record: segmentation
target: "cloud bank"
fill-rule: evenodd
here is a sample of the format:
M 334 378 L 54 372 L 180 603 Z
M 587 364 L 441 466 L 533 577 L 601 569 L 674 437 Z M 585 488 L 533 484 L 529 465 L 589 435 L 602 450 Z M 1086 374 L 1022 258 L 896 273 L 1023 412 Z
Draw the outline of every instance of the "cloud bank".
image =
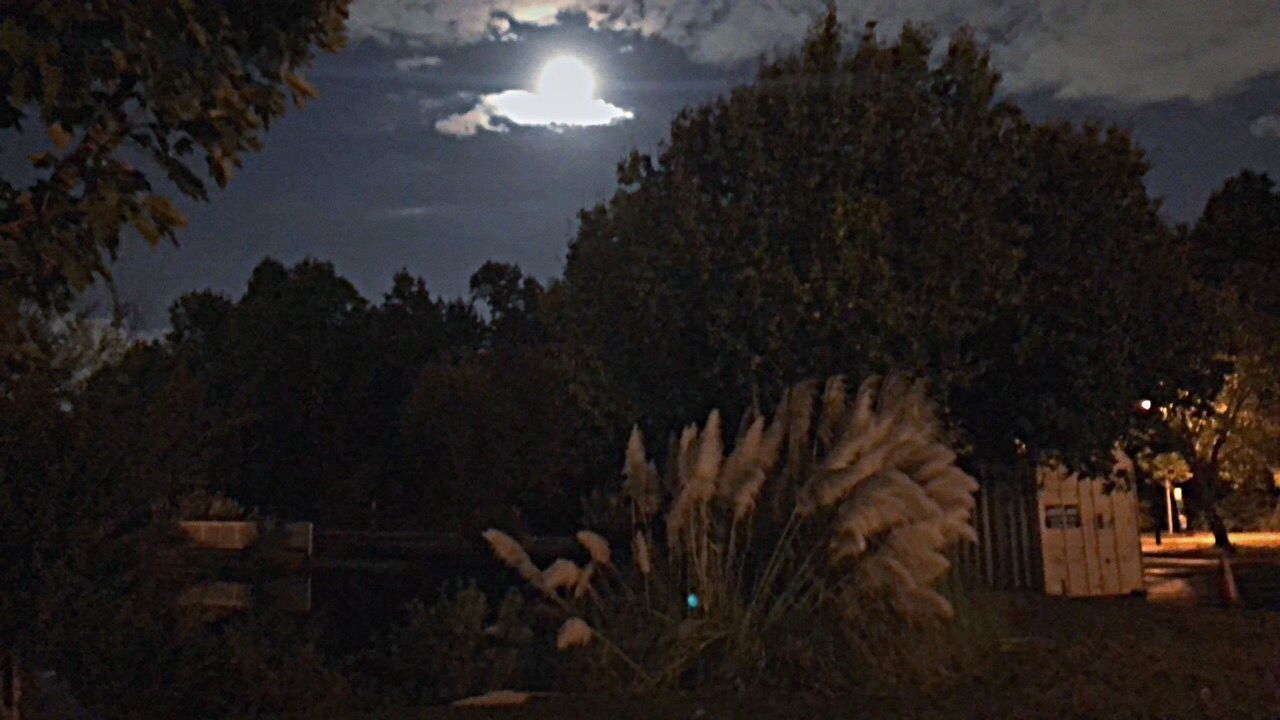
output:
M 1062 98 L 1103 98 L 1135 103 L 1182 99 L 1200 102 L 1234 92 L 1253 79 L 1280 71 L 1280 8 L 1275 0 L 903 0 L 891 3 L 880 0 L 836 0 L 845 25 L 857 32 L 866 20 L 877 20 L 885 33 L 893 33 L 906 21 L 924 22 L 944 34 L 968 24 L 991 48 L 1009 90 L 1046 91 Z M 826 0 L 475 0 L 356 0 L 351 9 L 350 29 L 354 39 L 371 38 L 385 42 L 423 42 L 448 45 L 511 37 L 512 23 L 545 26 L 557 23 L 560 13 L 582 13 L 593 27 L 664 39 L 685 50 L 696 62 L 728 64 L 794 46 L 826 8 Z

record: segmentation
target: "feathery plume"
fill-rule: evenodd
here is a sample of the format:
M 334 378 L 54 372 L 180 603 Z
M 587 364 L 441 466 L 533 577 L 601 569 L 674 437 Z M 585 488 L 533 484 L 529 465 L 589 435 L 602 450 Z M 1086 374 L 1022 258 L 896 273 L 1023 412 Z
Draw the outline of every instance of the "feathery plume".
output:
M 661 500 L 661 495 L 656 468 L 646 458 L 642 434 L 637 426 L 634 426 L 628 440 L 623 472 L 626 478 L 624 488 L 642 516 L 648 518 L 658 511 Z
M 562 589 L 575 587 L 579 581 L 582 570 L 571 560 L 560 558 L 551 563 L 542 573 L 543 584 L 548 590 L 555 591 Z
M 847 407 L 847 384 L 843 375 L 834 375 L 827 380 L 822 395 L 822 408 L 817 433 L 818 439 L 823 447 L 830 447 L 836 441 Z
M 644 535 L 640 532 L 636 532 L 632 544 L 633 557 L 636 565 L 641 574 L 647 576 L 651 574 L 652 570 L 652 560 L 648 543 Z
M 764 433 L 764 417 L 757 417 L 740 435 L 736 445 L 721 467 L 720 473 L 716 481 L 717 495 L 727 498 L 736 496 L 740 487 L 747 479 L 752 470 L 757 469 L 758 460 Z
M 766 478 L 765 472 L 758 467 L 753 467 L 748 472 L 733 497 L 734 517 L 735 522 L 739 521 L 751 514 L 755 509 L 757 500 Z
M 704 500 L 709 498 L 714 491 L 715 480 L 719 473 L 724 448 L 722 439 L 720 414 L 718 410 L 712 410 L 701 433 L 699 434 L 692 472 L 693 479 L 690 483 L 691 488 L 696 488 L 697 499 Z
M 508 690 L 495 690 L 478 695 L 457 700 L 450 704 L 454 707 L 507 707 L 526 704 L 533 695 L 528 692 Z
M 593 631 L 587 623 L 578 617 L 571 617 L 562 624 L 557 633 L 556 648 L 561 651 L 578 646 L 584 646 L 590 643 L 593 637 Z
M 482 533 L 483 537 L 500 560 L 515 570 L 528 582 L 537 589 L 546 591 L 541 571 L 535 566 L 522 546 L 507 534 L 499 530 L 491 528 Z
M 579 574 L 578 578 L 573 590 L 573 597 L 576 599 L 581 599 L 591 592 L 591 582 L 597 572 L 597 565 L 593 562 L 589 562 Z
M 588 530 L 579 530 L 575 536 L 578 542 L 588 551 L 593 563 L 599 566 L 607 567 L 611 565 L 611 552 L 609 544 L 603 537 L 596 533 Z
M 759 463 L 762 469 L 767 472 L 772 469 L 778 458 L 781 451 L 782 444 L 786 436 L 787 425 L 789 416 L 790 398 L 791 393 L 789 389 L 782 394 L 774 414 L 762 439 L 759 455 Z

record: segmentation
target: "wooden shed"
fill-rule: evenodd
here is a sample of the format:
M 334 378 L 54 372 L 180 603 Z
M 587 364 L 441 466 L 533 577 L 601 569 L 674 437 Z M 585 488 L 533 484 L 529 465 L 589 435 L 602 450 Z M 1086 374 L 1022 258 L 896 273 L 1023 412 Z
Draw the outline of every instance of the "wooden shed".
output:
M 1141 592 L 1144 587 L 1140 536 L 1138 526 L 1139 509 L 1136 491 L 1126 472 L 1126 458 L 1118 458 L 1113 477 L 1109 479 L 1080 478 L 1077 474 L 1053 467 L 1040 468 L 1037 473 L 1037 486 L 1040 545 L 1043 562 L 1044 589 L 1047 594 L 1076 597 L 1118 595 Z

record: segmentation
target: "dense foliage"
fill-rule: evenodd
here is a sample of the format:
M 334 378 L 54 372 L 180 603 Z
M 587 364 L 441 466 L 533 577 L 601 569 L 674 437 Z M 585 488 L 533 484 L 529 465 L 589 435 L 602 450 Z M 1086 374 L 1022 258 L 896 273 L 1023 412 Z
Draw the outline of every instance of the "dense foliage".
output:
M 513 267 L 490 262 L 475 274 L 473 301 L 434 298 L 421 281 L 401 272 L 380 304 L 371 304 L 327 263 L 306 260 L 291 268 L 268 259 L 255 268 L 244 295 L 236 300 L 211 292 L 189 293 L 173 304 L 170 331 L 163 339 L 134 347 L 123 362 L 98 375 L 85 402 L 113 393 L 129 397 L 131 404 L 110 411 L 123 422 L 146 423 L 153 414 L 167 414 L 163 425 L 147 424 L 134 435 L 119 434 L 121 451 L 143 472 L 162 475 L 178 491 L 201 489 L 232 496 L 248 507 L 285 518 L 314 520 L 330 527 L 409 527 L 436 531 L 472 529 L 494 521 L 523 519 L 543 529 L 571 525 L 578 498 L 592 480 L 586 454 L 600 444 L 601 420 L 583 383 L 574 380 L 576 364 L 542 333 L 536 314 L 542 286 Z
M 131 229 L 153 245 L 186 224 L 182 215 L 156 186 L 162 177 L 188 198 L 205 199 L 207 178 L 225 186 L 246 151 L 262 149 L 261 134 L 284 112 L 289 95 L 299 106 L 316 91 L 298 74 L 319 48 L 335 51 L 342 45 L 347 0 L 292 0 L 268 3 L 240 0 L 218 3 L 160 0 L 124 3 L 99 0 L 91 2 L 8 2 L 0 23 L 0 135 L 6 143 L 36 127 L 47 133 L 52 148 L 32 155 L 30 177 L 0 177 L 0 362 L 21 366 L 32 360 L 15 335 L 24 304 L 61 308 L 108 270 L 124 235 Z
M 954 37 L 937 63 L 929 35 L 910 27 L 887 45 L 869 32 L 858 47 L 844 52 L 833 16 L 800 52 L 763 67 L 756 83 L 679 115 L 659 156 L 634 154 L 618 166 L 619 189 L 608 202 L 583 213 L 565 271 L 564 331 L 595 353 L 625 397 L 643 410 L 647 429 L 658 429 L 703 412 L 718 398 L 778 392 L 785 378 L 847 371 L 856 376 L 900 367 L 928 378 L 980 457 L 1008 460 L 1019 441 L 1035 452 L 1075 461 L 1101 460 L 1128 426 L 1133 402 L 1171 390 L 1188 361 L 1206 350 L 1184 329 L 1200 315 L 1185 270 L 1185 247 L 1163 222 L 1142 181 L 1148 164 L 1124 130 L 1029 121 L 1016 106 L 996 100 L 998 78 L 984 52 L 967 33 Z

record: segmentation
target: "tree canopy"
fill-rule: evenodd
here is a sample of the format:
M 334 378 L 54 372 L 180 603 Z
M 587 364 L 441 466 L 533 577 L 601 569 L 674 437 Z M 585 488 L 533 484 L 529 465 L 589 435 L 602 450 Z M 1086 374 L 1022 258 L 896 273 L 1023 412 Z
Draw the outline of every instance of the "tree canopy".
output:
M 908 25 L 892 43 L 879 40 L 870 27 L 857 47 L 845 52 L 832 15 L 798 52 L 763 66 L 755 83 L 678 115 L 658 156 L 633 153 L 618 166 L 618 189 L 609 201 L 584 212 L 566 267 L 558 330 L 598 357 L 614 383 L 643 412 L 648 426 L 662 432 L 727 400 L 775 393 L 792 377 L 902 370 L 926 376 L 981 459 L 1011 459 L 1019 442 L 1035 453 L 1106 463 L 1112 443 L 1127 430 L 1136 400 L 1172 391 L 1192 355 L 1202 352 L 1189 331 L 1200 315 L 1196 291 L 1185 270 L 1186 242 L 1159 219 L 1159 204 L 1145 190 L 1146 159 L 1125 131 L 1093 125 L 1037 124 L 997 95 L 998 75 L 970 33 L 955 34 L 937 62 L 931 35 Z
M 0 327 L 6 332 L 22 327 L 18 321 L 25 305 L 63 309 L 73 296 L 109 274 L 108 265 L 130 229 L 152 244 L 175 236 L 186 221 L 157 184 L 162 177 L 188 198 L 206 199 L 208 179 L 225 186 L 245 152 L 261 149 L 263 132 L 284 112 L 289 95 L 299 106 L 316 92 L 299 74 L 318 48 L 336 51 L 342 44 L 347 0 L 314 0 L 197 2 L 193 0 L 144 0 L 137 2 L 11 2 L 0 23 L 0 133 L 15 136 L 36 129 L 48 134 L 49 149 L 32 155 L 30 178 L 0 178 Z

